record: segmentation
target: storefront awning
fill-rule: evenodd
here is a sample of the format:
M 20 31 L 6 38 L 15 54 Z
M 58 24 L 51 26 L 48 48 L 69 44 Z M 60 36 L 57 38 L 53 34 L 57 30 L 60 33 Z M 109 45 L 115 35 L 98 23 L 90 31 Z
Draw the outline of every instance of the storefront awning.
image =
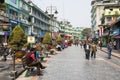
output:
M 114 37 L 117 39 L 120 39 L 120 35 L 118 35 Z
M 40 36 L 42 39 L 45 35 L 45 32 L 41 32 Z
M 101 36 L 105 37 L 103 36 L 108 36 L 109 34 L 110 33 L 105 33 Z

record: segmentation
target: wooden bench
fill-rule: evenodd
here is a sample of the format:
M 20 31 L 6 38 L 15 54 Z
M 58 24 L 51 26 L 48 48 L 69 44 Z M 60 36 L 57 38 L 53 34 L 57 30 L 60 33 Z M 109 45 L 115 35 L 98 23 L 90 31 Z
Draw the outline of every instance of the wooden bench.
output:
M 40 62 L 43 62 L 45 57 L 45 56 L 40 55 L 39 58 Z
M 29 76 L 31 72 L 32 72 L 34 68 L 38 68 L 35 66 L 30 66 L 26 64 L 26 57 L 24 55 L 22 58 L 22 64 L 24 69 L 27 70 L 27 76 Z M 38 72 L 37 70 L 38 74 L 40 74 L 40 71 L 41 70 L 37 69 L 38 70 L 39 70 Z

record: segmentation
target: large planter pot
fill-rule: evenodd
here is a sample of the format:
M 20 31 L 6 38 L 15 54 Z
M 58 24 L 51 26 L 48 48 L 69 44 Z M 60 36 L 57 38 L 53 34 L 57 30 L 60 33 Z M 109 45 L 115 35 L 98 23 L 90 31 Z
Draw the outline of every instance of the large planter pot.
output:
M 17 58 L 21 58 L 27 53 L 25 51 L 16 51 L 15 53 L 15 57 Z
M 41 51 L 41 47 L 39 46 L 35 48 L 39 51 Z
M 36 44 L 36 49 L 40 51 L 41 51 L 41 46 L 38 44 Z

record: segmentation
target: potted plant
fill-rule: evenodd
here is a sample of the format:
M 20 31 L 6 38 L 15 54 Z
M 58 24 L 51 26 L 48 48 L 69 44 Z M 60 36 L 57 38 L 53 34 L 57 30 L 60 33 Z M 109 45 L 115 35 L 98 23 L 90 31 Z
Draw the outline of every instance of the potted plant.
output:
M 11 49 L 13 53 L 12 52 L 13 58 L 13 69 L 15 72 L 15 60 L 16 58 L 20 58 L 25 55 L 25 52 L 23 51 L 21 51 L 23 47 L 27 42 L 27 37 L 24 32 L 20 26 L 16 26 L 11 33 L 9 38 L 8 41 L 8 45 L 9 43 L 8 48 L 10 48 Z

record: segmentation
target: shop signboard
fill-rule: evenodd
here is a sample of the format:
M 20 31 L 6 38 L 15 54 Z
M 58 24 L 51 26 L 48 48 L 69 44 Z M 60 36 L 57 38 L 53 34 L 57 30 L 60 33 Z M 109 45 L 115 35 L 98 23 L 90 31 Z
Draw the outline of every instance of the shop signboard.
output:
M 27 38 L 27 42 L 30 43 L 35 43 L 35 37 L 33 36 L 28 36 Z
M 113 31 L 113 35 L 115 36 L 120 34 L 120 29 L 117 29 Z
M 4 35 L 4 32 L 0 32 L 0 35 Z
M 18 24 L 18 22 L 13 20 L 10 20 L 10 23 Z

